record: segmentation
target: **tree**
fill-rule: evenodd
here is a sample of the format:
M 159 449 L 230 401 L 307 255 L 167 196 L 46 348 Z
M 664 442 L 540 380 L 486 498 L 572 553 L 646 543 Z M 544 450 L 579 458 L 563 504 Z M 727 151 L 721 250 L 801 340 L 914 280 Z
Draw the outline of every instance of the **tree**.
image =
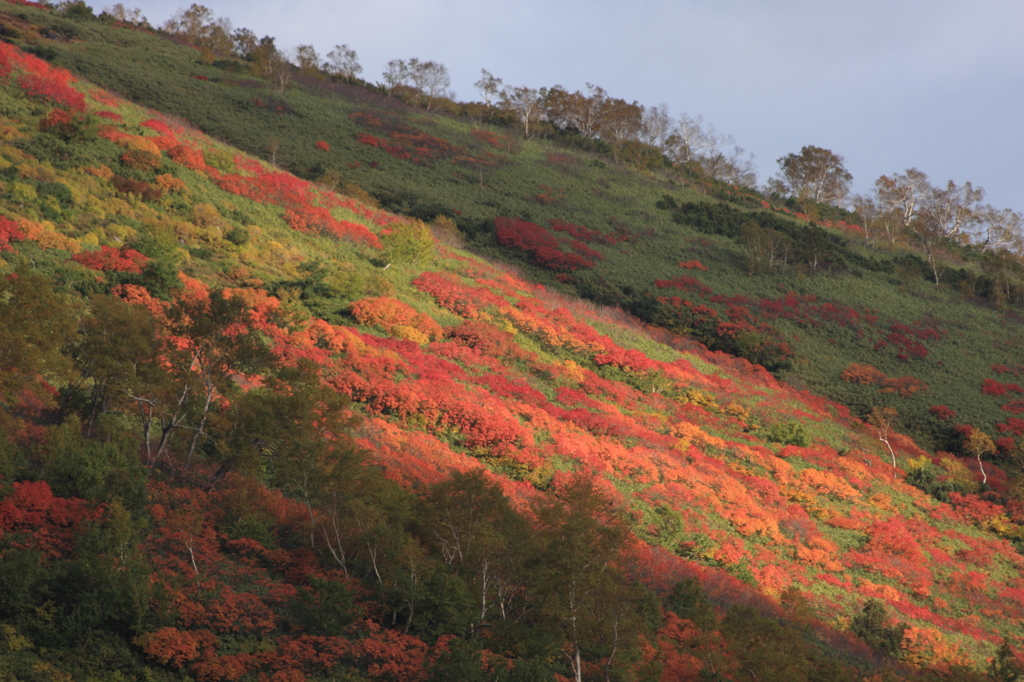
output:
M 306 44 L 295 47 L 295 62 L 300 71 L 303 75 L 316 75 L 320 73 L 321 62 L 320 57 L 313 45 Z
M 448 71 L 444 64 L 432 61 L 421 61 L 416 57 L 407 61 L 399 59 L 389 61 L 383 76 L 389 95 L 408 94 L 413 105 L 418 105 L 422 101 L 426 101 L 427 111 L 431 110 L 439 99 L 454 96 L 449 90 L 451 79 Z
M 57 292 L 49 279 L 21 266 L 14 273 L 0 276 L 0 408 L 17 408 L 24 399 L 31 396 L 45 404 L 52 402 L 52 385 L 61 386 L 67 383 L 73 373 L 72 363 L 65 352 L 74 338 L 77 324 L 72 306 L 67 297 Z
M 209 8 L 194 3 L 186 10 L 181 10 L 164 24 L 164 30 L 179 37 L 191 45 L 218 55 L 227 55 L 233 53 L 235 45 L 232 39 L 230 22 L 225 18 L 217 18 Z
M 524 578 L 524 564 L 530 554 L 531 533 L 527 521 L 515 512 L 497 484 L 486 479 L 480 470 L 468 473 L 456 473 L 449 479 L 433 486 L 424 498 L 418 516 L 417 524 L 430 544 L 436 547 L 446 564 L 457 567 L 472 591 L 478 605 L 473 631 L 477 633 L 494 618 L 504 620 L 514 618 L 520 610 L 514 608 L 514 602 L 521 597 Z
M 869 599 L 861 612 L 854 617 L 851 622 L 851 631 L 875 649 L 891 656 L 896 656 L 901 649 L 903 637 L 908 625 L 901 623 L 889 626 L 889 616 L 884 604 L 876 599 Z
M 667 154 L 675 163 L 684 164 L 698 159 L 704 156 L 716 154 L 720 148 L 733 143 L 731 136 L 724 137 L 717 134 L 713 125 L 704 126 L 703 118 L 699 114 L 696 118 L 684 113 L 679 117 L 665 142 L 665 149 Z
M 725 153 L 720 151 L 700 157 L 698 163 L 705 174 L 719 181 L 742 186 L 753 186 L 756 182 L 756 170 L 753 153 L 744 157 L 744 148 L 735 145 L 731 152 Z
M 116 21 L 136 25 L 142 25 L 148 23 L 147 19 L 143 16 L 141 10 L 138 8 L 127 9 L 123 3 L 117 3 L 111 7 L 105 7 L 103 12 Z
M 925 204 L 924 210 L 928 220 L 934 225 L 934 229 L 945 238 L 963 243 L 967 241 L 970 233 L 979 221 L 979 202 L 983 199 L 985 191 L 981 188 L 974 188 L 969 181 L 959 186 L 950 179 L 945 189 L 934 188 Z
M 656 106 L 643 109 L 638 135 L 640 141 L 657 148 L 663 148 L 672 132 L 672 121 L 667 104 L 662 103 Z
M 507 86 L 500 92 L 500 100 L 503 107 L 514 112 L 520 122 L 524 127 L 524 135 L 529 138 L 531 124 L 541 120 L 544 111 L 543 96 L 540 91 L 525 86 L 515 87 Z
M 927 175 L 915 168 L 910 168 L 902 174 L 897 174 L 890 177 L 882 175 L 875 181 L 875 193 L 879 207 L 884 214 L 889 214 L 893 219 L 887 227 L 887 231 L 890 242 L 895 242 L 898 233 L 897 226 L 905 228 L 916 218 L 920 208 L 932 191 Z
M 637 102 L 628 103 L 623 100 L 609 97 L 606 91 L 601 87 L 587 83 L 587 96 L 578 91 L 570 93 L 560 86 L 556 86 L 545 93 L 546 116 L 557 126 L 563 129 L 572 129 L 589 139 L 601 139 L 612 144 L 634 137 L 638 134 L 641 126 L 642 108 Z
M 334 49 L 327 54 L 328 61 L 325 66 L 329 74 L 336 77 L 348 80 L 356 78 L 363 69 L 358 60 L 358 56 L 355 50 L 349 48 L 347 44 L 342 44 L 334 46 Z
M 1020 254 L 1024 251 L 1024 215 L 1010 209 L 997 209 L 991 205 L 986 205 L 978 209 L 978 237 L 983 251 L 992 251 L 997 252 L 1001 250 L 1010 251 Z
M 488 109 L 498 100 L 502 93 L 502 87 L 503 82 L 501 78 L 496 77 L 482 67 L 481 72 L 481 78 L 473 84 L 480 93 Z
M 989 663 L 987 674 L 988 679 L 994 682 L 1018 682 L 1024 674 L 1024 667 L 1006 640 L 1003 640 L 996 654 Z
M 863 230 L 864 238 L 868 245 L 873 245 L 883 233 L 888 236 L 889 232 L 887 220 L 888 216 L 873 196 L 867 195 L 856 195 L 851 200 L 852 208 L 859 218 L 860 224 Z
M 982 456 L 996 452 L 996 447 L 992 439 L 989 435 L 978 429 L 972 429 L 970 434 L 964 440 L 963 448 L 966 453 L 976 458 L 980 472 L 983 478 L 982 483 L 983 485 L 987 484 L 987 475 L 983 467 Z
M 539 537 L 544 546 L 541 557 L 538 593 L 541 598 L 543 612 L 553 619 L 562 636 L 563 648 L 577 682 L 582 682 L 582 657 L 584 648 L 597 637 L 595 630 L 613 625 L 601 612 L 600 605 L 610 600 L 618 584 L 617 573 L 610 564 L 621 554 L 626 535 L 619 513 L 610 500 L 596 488 L 593 480 L 583 475 L 578 475 L 561 488 L 556 499 L 540 503 L 534 510 L 540 524 Z
M 898 414 L 897 409 L 890 407 L 873 407 L 867 418 L 868 423 L 875 427 L 878 439 L 886 445 L 890 453 L 892 460 L 892 466 L 896 468 L 896 460 L 894 452 L 889 440 L 889 435 L 894 427 Z
M 844 158 L 828 150 L 813 146 L 804 146 L 799 154 L 790 154 L 779 159 L 780 173 L 770 184 L 771 188 L 779 193 L 818 203 L 840 205 L 847 196 L 853 177 L 844 167 Z

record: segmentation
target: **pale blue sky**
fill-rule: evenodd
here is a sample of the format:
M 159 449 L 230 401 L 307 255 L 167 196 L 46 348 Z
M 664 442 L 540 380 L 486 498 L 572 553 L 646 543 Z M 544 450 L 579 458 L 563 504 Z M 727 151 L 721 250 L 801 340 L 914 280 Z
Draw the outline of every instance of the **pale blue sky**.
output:
M 323 55 L 342 42 L 358 52 L 365 79 L 378 82 L 388 60 L 418 58 L 444 62 L 452 76 L 452 87 L 461 101 L 480 98 L 473 85 L 483 67 L 513 86 L 583 88 L 588 81 L 606 89 L 610 95 L 650 106 L 666 103 L 672 114 L 700 115 L 755 156 L 760 183 L 777 172 L 777 159 L 808 144 L 827 148 L 845 157 L 857 192 L 868 191 L 877 177 L 917 166 L 936 184 L 970 181 L 987 189 L 986 202 L 1024 212 L 1024 2 L 1017 0 L 725 0 L 489 0 L 292 0 L 286 3 L 257 0 L 208 0 L 204 5 L 233 24 L 275 38 L 282 49 L 310 43 Z M 142 0 L 123 4 L 139 8 L 157 26 L 191 3 L 178 0 Z

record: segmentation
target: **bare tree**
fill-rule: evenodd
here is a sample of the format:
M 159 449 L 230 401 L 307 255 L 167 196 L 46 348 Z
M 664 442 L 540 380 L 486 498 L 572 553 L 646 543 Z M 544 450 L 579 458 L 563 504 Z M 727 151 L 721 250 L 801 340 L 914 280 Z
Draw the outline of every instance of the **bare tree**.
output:
M 496 77 L 482 67 L 481 72 L 481 78 L 473 84 L 480 93 L 488 110 L 503 95 L 502 86 L 503 82 L 501 78 Z
M 666 104 L 660 104 L 654 107 L 643 109 L 638 136 L 641 141 L 654 147 L 663 148 L 671 134 L 673 123 Z
M 979 203 L 983 198 L 985 193 L 982 188 L 974 188 L 969 181 L 960 186 L 950 180 L 945 189 L 933 189 L 925 205 L 925 209 L 935 226 L 944 237 L 964 243 L 968 240 L 970 234 L 979 219 Z
M 1005 250 L 1021 254 L 1024 250 L 1024 217 L 1021 213 L 1008 209 L 997 209 L 990 205 L 986 205 L 978 209 L 978 237 L 983 251 L 996 251 Z
M 870 245 L 877 241 L 880 235 L 889 233 L 887 222 L 888 217 L 874 197 L 869 195 L 855 195 L 851 200 L 853 210 L 859 217 L 865 240 Z
M 742 147 L 734 146 L 730 152 L 717 151 L 712 154 L 703 155 L 696 160 L 705 174 L 717 180 L 731 184 L 745 186 L 752 186 L 756 184 L 756 168 L 754 162 L 754 156 L 751 152 L 744 156 L 745 151 Z
M 720 136 L 710 124 L 705 127 L 702 116 L 693 117 L 688 114 L 682 114 L 676 122 L 665 142 L 665 152 L 674 163 L 684 164 L 704 156 L 715 156 L 723 146 L 734 144 L 732 136 Z
M 543 94 L 538 90 L 523 86 L 515 87 L 507 86 L 500 92 L 500 101 L 502 106 L 514 112 L 520 122 L 524 127 L 524 135 L 529 138 L 531 134 L 530 128 L 531 124 L 541 120 L 544 112 Z
M 449 88 L 451 80 L 448 71 L 444 64 L 432 61 L 420 61 L 417 57 L 407 61 L 399 59 L 389 61 L 383 76 L 389 94 L 400 94 L 404 88 L 412 103 L 416 106 L 425 100 L 428 112 L 439 99 L 454 97 Z
M 112 7 L 105 7 L 103 12 L 119 22 L 137 25 L 148 23 L 142 12 L 139 8 L 128 9 L 121 3 L 117 3 Z
M 890 177 L 882 175 L 875 183 L 875 190 L 878 202 L 883 212 L 890 212 L 894 213 L 902 227 L 907 227 L 916 216 L 922 204 L 933 191 L 926 174 L 915 168 L 911 168 L 902 174 L 897 174 Z

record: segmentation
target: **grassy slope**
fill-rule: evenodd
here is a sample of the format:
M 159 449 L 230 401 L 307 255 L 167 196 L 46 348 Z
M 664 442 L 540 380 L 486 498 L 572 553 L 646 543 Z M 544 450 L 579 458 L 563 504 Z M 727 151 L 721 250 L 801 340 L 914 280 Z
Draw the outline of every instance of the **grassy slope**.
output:
M 840 629 L 867 597 L 880 598 L 914 628 L 908 656 L 920 663 L 982 659 L 991 653 L 990 635 L 1019 636 L 1021 555 L 987 528 L 1012 534 L 1017 526 L 983 507 L 942 504 L 903 481 L 911 459 L 924 454 L 905 438 L 893 437 L 901 466 L 893 471 L 875 434 L 836 407 L 782 384 L 743 362 L 713 356 L 685 340 L 641 328 L 619 316 L 552 293 L 447 246 L 425 264 L 399 263 L 381 273 L 372 247 L 291 231 L 281 218 L 283 208 L 220 191 L 208 175 L 185 169 L 164 156 L 158 170 L 185 181 L 188 189 L 152 203 L 120 195 L 105 181 L 82 170 L 103 165 L 121 171 L 119 146 L 97 141 L 80 160 L 38 159 L 19 150 L 38 150 L 38 120 L 49 108 L 28 103 L 10 87 L 3 94 L 11 145 L 6 148 L 4 215 L 40 225 L 42 237 L 16 242 L 17 252 L 76 291 L 88 292 L 94 274 L 67 260 L 71 251 L 127 241 L 151 255 L 178 259 L 182 271 L 213 286 L 274 287 L 300 317 L 323 307 L 351 340 L 342 356 L 323 353 L 322 362 L 341 371 L 352 366 L 379 391 L 357 394 L 368 417 L 361 436 L 380 462 L 412 485 L 433 481 L 447 472 L 485 466 L 506 477 L 506 491 L 526 500 L 558 485 L 559 470 L 592 470 L 609 479 L 631 511 L 637 536 L 672 553 L 663 578 L 707 570 L 707 577 L 730 572 L 773 598 L 791 584 L 806 592 L 822 618 Z M 551 147 L 529 141 L 489 177 L 477 200 L 473 181 L 440 174 L 430 200 L 481 221 L 488 215 L 572 216 L 573 221 L 593 226 L 613 214 L 646 238 L 627 244 L 614 273 L 669 251 L 672 262 L 692 257 L 718 264 L 701 277 L 717 291 L 752 295 L 772 289 L 776 279 L 726 276 L 727 243 L 709 236 L 706 245 L 682 245 L 688 237 L 652 207 L 663 186 L 619 168 L 600 168 L 581 155 L 569 171 L 546 162 Z M 345 312 L 350 300 L 391 295 L 430 315 L 447 329 L 474 318 L 521 352 L 486 354 L 449 340 L 427 344 L 395 341 L 377 329 L 356 326 Z M 463 421 L 412 421 L 382 406 L 389 391 L 414 414 L 423 395 L 449 395 L 470 415 Z M 934 355 L 976 372 L 1007 355 L 990 355 L 951 328 Z M 46 226 L 43 202 L 19 202 L 12 192 L 14 184 L 65 183 L 74 197 Z M 354 275 L 329 297 L 306 291 L 298 265 L 315 257 Z M 891 296 L 916 319 L 930 310 L 929 298 L 955 305 L 956 297 L 912 284 L 904 291 L 875 281 L 877 300 Z M 98 93 L 89 107 L 118 112 L 123 132 L 153 137 L 153 130 L 138 125 L 155 114 Z M 415 181 L 400 175 L 416 168 L 382 155 L 376 168 L 352 176 L 372 189 Z M 231 150 L 187 129 L 175 128 L 179 141 L 201 148 L 226 173 L 238 167 Z M 455 298 L 435 298 L 413 283 L 423 271 L 449 273 Z M 345 159 L 344 116 L 319 130 L 303 124 L 312 140 L 323 138 Z M 535 192 L 538 184 L 567 188 L 564 210 L 515 197 Z M 806 448 L 767 440 L 771 426 L 799 424 L 809 440 Z M 197 80 L 194 100 L 221 112 L 229 89 Z M 810 385 L 841 370 L 847 360 L 820 358 L 806 371 Z M 845 300 L 833 280 L 812 277 L 792 284 Z M 943 316 L 994 328 L 994 318 L 965 305 L 957 316 L 943 308 Z M 379 234 L 388 219 L 367 220 L 351 207 L 334 208 L 336 219 L 357 219 Z M 597 357 L 637 348 L 648 358 L 638 367 Z M 397 365 L 402 382 L 369 373 L 382 357 Z M 589 200 L 589 178 L 607 182 L 608 204 Z M 240 247 L 222 238 L 237 227 L 250 227 L 252 240 Z M 203 223 L 194 209 L 200 202 L 216 207 L 219 218 Z M 237 110 L 275 122 L 282 115 L 247 109 L 239 96 Z M 295 92 L 287 97 L 299 107 L 326 103 Z M 180 90 L 152 76 L 154 97 Z M 642 276 L 667 277 L 677 273 L 664 262 Z M 506 188 L 529 167 L 538 169 L 511 191 Z M 138 98 L 138 82 L 125 80 L 120 88 Z M 187 52 L 163 42 L 144 43 L 164 45 L 175 60 Z M 457 303 L 487 300 L 476 314 Z M 472 405 L 485 406 L 495 422 L 473 412 Z M 125 42 L 153 40 L 124 30 Z M 71 44 L 66 61 L 90 46 Z M 893 375 L 902 366 L 875 363 Z M 962 383 L 949 382 L 947 391 L 964 392 Z M 468 129 L 441 120 L 458 135 Z M 160 253 L 172 233 L 176 244 Z M 112 224 L 130 228 L 116 236 Z M 621 257 L 609 250 L 606 264 Z M 726 257 L 710 258 L 718 247 Z
M 865 413 L 873 406 L 890 405 L 900 410 L 904 426 L 943 449 L 956 445 L 926 409 L 943 403 L 958 413 L 957 423 L 970 423 L 998 437 L 995 425 L 1010 416 L 999 408 L 1008 401 L 979 393 L 982 379 L 994 377 L 993 364 L 1013 365 L 1020 354 L 1020 319 L 965 300 L 955 282 L 963 276 L 980 274 L 976 263 L 946 272 L 947 289 L 930 286 L 920 260 L 906 260 L 907 252 L 866 249 L 851 238 L 838 240 L 842 262 L 833 272 L 803 276 L 793 267 L 751 277 L 737 239 L 701 233 L 699 225 L 677 224 L 655 204 L 666 193 L 679 203 L 710 201 L 677 180 L 627 168 L 589 154 L 534 140 L 506 142 L 507 131 L 483 127 L 499 141 L 494 146 L 473 135 L 474 127 L 465 122 L 425 114 L 354 87 L 312 83 L 278 94 L 262 86 L 237 62 L 198 63 L 196 51 L 141 32 L 107 27 L 97 22 L 71 23 L 25 9 L 16 12 L 75 36 L 70 42 L 47 42 L 47 56 L 101 84 L 155 109 L 185 118 L 204 132 L 265 158 L 276 142 L 276 159 L 285 167 L 308 177 L 330 169 L 381 198 L 388 207 L 429 220 L 440 213 L 455 218 L 477 250 L 517 262 L 536 280 L 606 302 L 635 308 L 648 294 L 678 293 L 655 289 L 654 280 L 694 274 L 717 295 L 748 297 L 755 318 L 759 298 L 775 299 L 789 291 L 877 315 L 875 324 L 860 324 L 860 336 L 829 322 L 817 323 L 818 312 L 809 310 L 813 322 L 772 321 L 775 330 L 796 349 L 790 379 Z M 620 224 L 634 239 L 612 246 L 589 244 L 604 256 L 593 269 L 560 277 L 495 244 L 492 222 L 496 216 L 518 216 L 545 226 L 552 218 L 578 224 L 607 235 Z M 357 142 L 360 132 L 387 140 L 386 129 L 400 125 L 454 145 L 419 164 Z M 914 376 L 930 388 L 904 400 L 839 381 L 839 374 L 851 363 L 873 364 L 890 377 Z M 893 323 L 911 324 L 926 318 L 946 336 L 923 341 L 928 357 L 901 360 L 896 346 L 875 350 Z M 677 263 L 698 259 L 710 269 L 688 274 Z M 354 112 L 373 113 L 384 123 L 378 127 L 350 117 Z M 805 223 L 783 216 L 798 244 Z M 725 317 L 726 306 L 689 293 L 694 302 L 709 305 Z M 765 225 L 783 215 L 753 211 L 749 216 Z M 330 143 L 329 153 L 314 148 L 318 139 Z

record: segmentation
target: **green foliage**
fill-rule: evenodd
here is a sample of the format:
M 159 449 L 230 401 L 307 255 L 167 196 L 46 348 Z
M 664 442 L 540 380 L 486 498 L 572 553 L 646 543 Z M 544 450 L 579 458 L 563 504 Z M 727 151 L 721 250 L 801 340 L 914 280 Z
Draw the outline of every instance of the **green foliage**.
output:
M 665 601 L 665 606 L 682 618 L 691 621 L 697 625 L 700 629 L 710 631 L 714 629 L 718 621 L 711 604 L 700 582 L 695 578 L 688 578 L 675 584 Z
M 875 599 L 869 599 L 861 612 L 852 618 L 850 630 L 875 649 L 891 656 L 898 656 L 901 650 L 904 634 L 908 627 L 905 623 L 889 624 L 890 617 L 886 608 L 883 603 Z
M 811 441 L 801 423 L 788 421 L 776 423 L 758 431 L 758 435 L 768 442 L 803 447 L 809 446 Z

